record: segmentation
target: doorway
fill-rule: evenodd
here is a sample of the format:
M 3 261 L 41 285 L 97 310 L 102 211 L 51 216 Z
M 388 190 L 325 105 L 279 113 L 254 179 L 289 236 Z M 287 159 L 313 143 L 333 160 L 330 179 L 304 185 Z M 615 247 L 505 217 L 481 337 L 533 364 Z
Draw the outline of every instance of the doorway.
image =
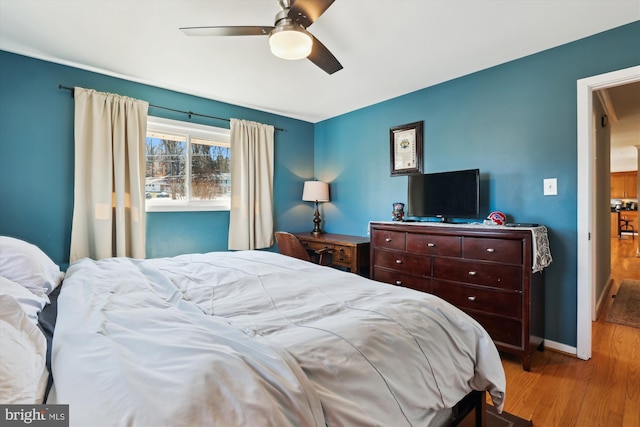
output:
M 591 130 L 593 126 L 592 106 L 594 91 L 607 88 L 640 81 L 640 66 L 638 66 L 577 80 L 577 164 L 578 180 L 577 209 L 578 213 L 577 236 L 577 329 L 576 355 L 581 359 L 587 360 L 591 358 L 592 346 L 592 315 L 595 311 L 595 290 L 594 275 L 596 246 L 599 237 L 603 238 L 609 234 L 609 230 L 598 230 L 594 229 L 595 203 L 593 189 L 597 178 L 595 172 L 595 148 Z

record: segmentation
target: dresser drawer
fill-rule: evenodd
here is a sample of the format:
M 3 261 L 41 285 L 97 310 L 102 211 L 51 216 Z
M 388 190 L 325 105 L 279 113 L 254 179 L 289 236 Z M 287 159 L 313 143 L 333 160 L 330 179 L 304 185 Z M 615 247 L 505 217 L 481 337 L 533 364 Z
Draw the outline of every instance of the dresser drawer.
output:
M 373 279 L 382 282 L 405 287 L 425 292 L 431 292 L 431 279 L 427 277 L 419 277 L 406 274 L 393 270 L 389 270 L 376 266 L 373 271 Z
M 517 320 L 513 320 L 478 312 L 463 310 L 466 312 L 485 328 L 491 337 L 497 344 L 502 343 L 521 348 L 523 345 L 522 337 L 523 338 L 522 322 Z
M 433 258 L 433 277 L 435 278 L 456 281 L 519 291 L 522 291 L 522 267 L 513 265 L 484 263 L 467 260 L 444 258 Z
M 489 314 L 499 314 L 518 319 L 522 319 L 522 297 L 520 293 L 505 291 L 497 291 L 486 288 L 482 289 L 481 288 L 468 286 L 457 283 L 443 281 L 434 279 L 432 283 L 432 293 L 459 307 L 485 312 Z
M 462 238 L 459 236 L 447 236 L 424 234 L 408 234 L 406 238 L 406 251 L 411 252 L 442 256 L 459 257 L 461 256 L 461 244 Z
M 489 238 L 464 237 L 462 246 L 464 258 L 471 259 L 485 260 L 499 262 L 514 264 L 522 264 L 522 242 L 519 240 L 513 240 Z
M 373 237 L 372 243 L 376 249 L 381 248 L 400 250 L 405 251 L 406 233 L 402 232 L 389 231 L 385 230 L 375 230 Z
M 332 264 L 341 266 L 346 267 L 350 267 L 352 262 L 353 254 L 353 248 L 348 246 L 334 245 L 333 249 L 332 260 Z
M 424 255 L 410 254 L 405 252 L 395 251 L 391 251 L 376 249 L 374 256 L 374 264 L 388 269 L 392 269 L 403 273 L 416 275 L 429 276 L 431 275 L 431 258 Z

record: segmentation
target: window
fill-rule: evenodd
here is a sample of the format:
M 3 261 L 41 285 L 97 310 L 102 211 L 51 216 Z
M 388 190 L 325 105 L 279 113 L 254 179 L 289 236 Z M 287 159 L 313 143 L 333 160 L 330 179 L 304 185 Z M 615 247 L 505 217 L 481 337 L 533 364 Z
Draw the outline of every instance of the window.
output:
M 230 210 L 230 160 L 229 129 L 218 128 L 197 124 L 158 118 L 149 116 L 147 126 L 146 149 L 146 169 L 145 190 L 147 211 Z

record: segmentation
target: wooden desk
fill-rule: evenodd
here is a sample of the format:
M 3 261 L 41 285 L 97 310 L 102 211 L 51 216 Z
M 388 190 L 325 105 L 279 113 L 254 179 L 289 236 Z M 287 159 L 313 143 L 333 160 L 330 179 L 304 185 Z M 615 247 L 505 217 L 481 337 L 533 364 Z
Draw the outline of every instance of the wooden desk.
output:
M 331 265 L 333 266 L 346 268 L 350 271 L 367 277 L 369 273 L 370 254 L 369 250 L 370 246 L 370 240 L 366 237 L 324 233 L 315 235 L 309 232 L 307 233 L 295 233 L 305 247 L 311 251 L 320 249 L 329 248 L 334 250 L 331 259 Z

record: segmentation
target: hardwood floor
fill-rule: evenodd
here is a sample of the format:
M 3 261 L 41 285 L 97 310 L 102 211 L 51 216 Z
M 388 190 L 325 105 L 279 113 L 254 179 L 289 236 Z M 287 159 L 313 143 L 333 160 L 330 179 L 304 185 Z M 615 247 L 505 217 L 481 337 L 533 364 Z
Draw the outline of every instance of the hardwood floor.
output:
M 592 358 L 586 361 L 548 349 L 533 356 L 531 372 L 524 371 L 519 360 L 508 355 L 502 355 L 507 381 L 506 411 L 523 418 L 532 420 L 535 427 L 582 427 L 586 426 L 611 427 L 640 427 L 640 329 L 605 322 L 606 313 L 611 304 L 611 295 L 616 293 L 622 279 L 628 278 L 640 280 L 640 258 L 636 257 L 637 240 L 613 238 L 611 243 L 612 249 L 612 274 L 614 281 L 607 303 L 597 321 L 593 323 L 593 339 Z

